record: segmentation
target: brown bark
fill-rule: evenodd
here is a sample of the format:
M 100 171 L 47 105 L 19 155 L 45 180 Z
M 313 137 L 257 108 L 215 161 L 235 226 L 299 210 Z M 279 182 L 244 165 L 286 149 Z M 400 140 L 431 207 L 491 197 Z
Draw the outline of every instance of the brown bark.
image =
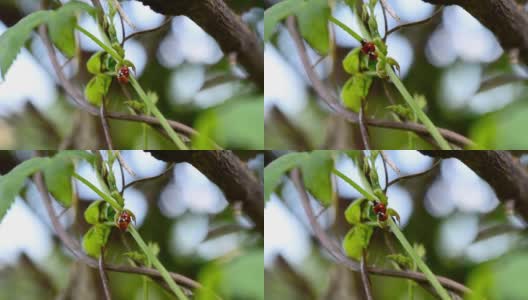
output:
M 259 88 L 263 91 L 264 85 L 264 63 L 263 48 L 261 43 L 256 34 L 250 30 L 248 26 L 225 4 L 223 0 L 178 0 L 174 1 L 160 0 L 139 0 L 149 6 L 155 11 L 167 15 L 185 15 L 191 19 L 216 40 L 225 54 L 236 53 L 238 59 L 248 73 L 251 80 L 256 83 Z
M 224 193 L 228 202 L 235 204 L 241 201 L 243 210 L 255 224 L 257 231 L 264 235 L 264 206 L 263 185 L 253 175 L 244 163 L 231 151 L 150 151 L 155 158 L 165 161 L 178 163 L 183 162 L 190 163 L 209 179 L 217 185 Z
M 516 211 L 526 219 L 528 219 L 528 173 L 509 152 L 505 151 L 419 151 L 422 153 L 429 156 L 441 158 L 456 158 L 465 164 L 490 185 L 495 191 L 500 201 L 504 202 L 510 200 L 514 200 Z
M 528 31 L 525 29 L 528 28 L 528 13 L 523 11 L 522 7 L 513 0 L 422 0 L 425 2 L 441 5 L 459 5 L 481 22 L 486 27 L 493 32 L 498 39 L 504 50 L 519 49 L 520 53 L 520 58 L 526 63 L 528 63 Z

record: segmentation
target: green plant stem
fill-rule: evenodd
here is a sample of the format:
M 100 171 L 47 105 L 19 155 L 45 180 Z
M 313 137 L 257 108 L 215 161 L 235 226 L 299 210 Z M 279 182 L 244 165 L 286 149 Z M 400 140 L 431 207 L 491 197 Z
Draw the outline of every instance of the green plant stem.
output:
M 442 300 L 451 300 L 449 294 L 439 282 L 436 277 L 415 251 L 399 228 L 393 220 L 389 216 L 388 221 L 389 227 L 403 247 L 418 267 L 424 274 Z
M 76 28 L 96 43 L 104 50 L 112 56 L 118 63 L 122 63 L 123 62 L 123 58 L 113 49 L 105 44 L 92 34 L 88 31 L 82 27 L 76 24 Z
M 140 97 L 145 103 L 147 105 L 147 109 L 152 112 L 155 117 L 159 120 L 161 125 L 175 144 L 179 150 L 188 150 L 187 146 L 183 142 L 170 125 L 163 115 L 151 101 L 146 95 L 142 88 L 134 77 L 130 74 L 130 82 L 133 87 L 136 91 Z
M 117 200 L 107 194 L 106 194 L 100 190 L 94 185 L 86 179 L 77 173 L 73 173 L 73 177 L 77 179 L 87 186 L 93 191 L 98 194 L 101 198 L 107 202 L 118 212 L 122 210 L 124 208 L 119 205 L 119 204 Z
M 349 27 L 337 19 L 330 15 L 328 19 L 330 21 L 335 24 L 343 30 L 349 34 L 360 43 L 364 40 L 361 36 Z
M 379 201 L 379 199 L 377 199 L 377 197 L 372 194 L 371 194 L 362 188 L 355 182 L 344 174 L 337 170 L 338 169 L 333 169 L 332 172 L 353 187 L 361 194 L 366 198 L 371 201 L 375 201 L 373 200 Z
M 159 120 L 161 125 L 175 144 L 179 150 L 188 150 L 187 146 L 183 142 L 170 125 L 164 116 L 150 100 L 146 95 L 144 91 L 135 78 L 130 74 L 130 83 L 147 106 L 148 111 L 151 111 L 155 117 Z M 115 50 L 105 44 L 92 34 L 80 26 L 76 24 L 76 28 L 96 43 L 116 60 L 118 64 L 122 64 L 124 60 Z
M 167 283 L 176 296 L 181 300 L 189 300 L 185 295 L 181 289 L 174 281 L 168 272 L 146 244 L 141 237 L 135 228 L 132 224 L 129 224 L 128 230 L 136 241 L 140 248 L 144 252 L 148 259 L 160 273 L 162 277 Z M 83 177 L 77 173 L 73 173 L 73 177 L 79 180 L 86 185 L 93 191 L 106 201 L 118 212 L 123 208 L 118 205 L 116 200 L 111 197 L 103 192 L 90 182 Z
M 390 64 L 386 64 L 386 71 L 392 81 L 404 99 L 414 112 L 418 118 L 426 128 L 433 138 L 438 144 L 442 150 L 451 150 L 451 148 L 447 142 L 440 133 L 436 127 L 419 106 L 414 99 L 407 90 L 401 81 L 395 73 L 392 68 Z
M 166 282 L 177 297 L 178 299 L 183 300 L 189 300 L 187 296 L 183 292 L 181 288 L 176 284 L 172 278 L 169 273 L 157 258 L 151 251 L 150 249 L 143 240 L 140 235 L 137 231 L 133 225 L 129 226 L 129 231 L 141 249 L 147 256 L 147 258 L 154 266 L 160 273 L 162 277 Z

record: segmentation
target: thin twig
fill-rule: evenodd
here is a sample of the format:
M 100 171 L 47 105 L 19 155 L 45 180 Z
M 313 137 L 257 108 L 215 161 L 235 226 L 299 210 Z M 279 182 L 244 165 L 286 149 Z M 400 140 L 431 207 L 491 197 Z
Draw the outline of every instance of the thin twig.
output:
M 64 69 L 68 63 L 70 63 L 73 59 L 74 57 L 73 56 L 69 58 L 61 65 L 61 69 Z
M 347 109 L 340 104 L 340 100 L 332 93 L 331 93 L 311 68 L 311 64 L 303 42 L 297 28 L 296 22 L 293 16 L 287 19 L 287 26 L 298 52 L 305 71 L 314 89 L 319 96 L 329 107 L 335 113 L 341 116 L 351 123 L 357 124 L 359 118 L 357 114 Z M 430 135 L 426 127 L 421 124 L 413 122 L 396 122 L 388 120 L 382 120 L 369 118 L 365 118 L 365 123 L 370 126 L 395 129 L 400 130 L 411 131 L 422 136 L 428 137 Z M 442 128 L 438 128 L 442 136 L 447 140 L 457 145 L 470 147 L 475 145 L 471 140 L 455 132 Z
M 393 18 L 399 22 L 402 20 L 400 18 L 388 3 L 386 0 L 381 0 L 380 3 L 381 1 L 382 8 L 388 12 Z
M 162 28 L 168 24 L 172 21 L 173 17 L 169 17 L 159 26 L 158 27 L 142 31 L 138 31 L 131 34 L 125 38 L 123 39 L 123 43 L 129 39 L 130 39 L 136 36 L 147 33 L 154 32 Z
M 385 6 L 384 6 L 382 2 L 381 8 L 382 6 L 382 10 L 384 21 L 384 32 L 385 34 L 388 30 L 388 20 L 386 10 L 387 10 Z
M 381 150 L 380 153 L 383 159 L 394 172 L 399 175 L 401 174 L 401 172 L 400 170 L 392 160 L 390 160 L 385 151 Z M 387 180 L 386 183 L 388 182 Z
M 526 229 L 515 226 L 511 224 L 498 224 L 500 225 L 491 226 L 487 228 L 480 230 L 477 235 L 473 241 L 473 243 L 475 243 L 486 239 L 505 234 L 512 233 L 519 233 Z
M 120 4 L 117 0 L 110 0 L 113 2 L 114 6 L 118 12 L 121 18 L 120 19 L 125 21 L 129 26 L 135 30 L 136 28 L 136 27 L 131 21 L 126 14 L 122 8 Z
M 362 100 L 359 112 L 359 126 L 363 144 L 365 150 L 370 150 L 369 137 L 367 128 L 365 125 L 365 119 L 364 115 L 365 111 L 365 101 Z
M 99 116 L 99 109 L 96 107 L 88 103 L 81 92 L 69 81 L 61 69 L 54 50 L 48 37 L 47 31 L 45 26 L 40 26 L 39 32 L 42 39 L 47 50 L 50 60 L 61 85 L 64 89 L 72 98 L 75 104 L 81 109 L 95 116 Z M 107 117 L 113 119 L 123 120 L 149 124 L 157 127 L 161 126 L 160 121 L 156 118 L 152 116 L 142 115 L 134 115 L 118 112 L 107 112 Z M 200 133 L 185 124 L 171 120 L 167 120 L 170 126 L 176 131 L 189 137 L 199 135 Z M 212 141 L 211 142 L 215 149 L 221 149 L 221 147 Z
M 319 64 L 320 63 L 326 58 L 326 55 L 322 55 L 312 66 L 312 69 L 316 68 Z
M 106 98 L 104 95 L 103 98 L 100 108 L 100 116 L 102 127 L 104 132 L 105 140 L 107 145 L 107 149 L 113 151 L 114 147 L 113 146 L 112 138 L 111 138 L 109 125 L 106 118 L 105 108 L 106 104 Z
M 527 82 L 528 78 L 526 76 L 522 76 L 514 74 L 503 74 L 505 75 L 500 75 L 482 81 L 479 88 L 478 89 L 475 93 L 476 94 L 484 92 L 504 85 L 520 82 Z
M 431 20 L 438 14 L 443 10 L 443 6 L 442 6 L 434 12 L 431 16 L 423 20 L 402 24 L 395 27 L 386 32 L 384 39 L 385 40 L 388 35 L 394 32 L 404 28 L 411 27 L 417 25 L 424 24 L 430 21 Z
M 121 196 L 123 196 L 123 188 L 125 185 L 124 166 L 123 168 L 124 162 L 125 161 L 121 158 L 122 159 L 118 159 L 118 162 L 120 171 L 121 179 L 121 183 L 122 191 L 120 193 Z M 119 157 L 121 157 L 120 152 L 118 152 Z
M 125 39 L 126 34 L 125 29 L 123 18 L 122 18 L 120 14 L 120 23 L 122 30 L 122 40 L 121 45 L 123 48 Z
M 380 152 L 382 159 L 384 172 L 385 184 L 386 185 L 383 192 L 384 192 L 385 195 L 387 190 L 388 176 L 387 161 L 384 153 L 383 154 L 383 151 Z
M 105 300 L 112 300 L 109 285 L 109 280 L 105 271 L 104 260 L 104 247 L 101 247 L 101 251 L 100 256 L 98 262 L 98 267 L 105 296 Z
M 360 270 L 361 278 L 367 300 L 373 300 L 371 284 L 370 280 L 368 276 L 367 263 L 367 256 L 366 251 L 364 248 L 362 255 L 362 257 L 360 263 Z
M 121 193 L 123 193 L 123 191 L 129 187 L 138 183 L 153 180 L 162 177 L 168 173 L 173 168 L 175 164 L 173 163 L 171 163 L 169 167 L 161 173 L 155 176 L 140 179 L 127 183 L 129 184 L 124 185 Z
M 412 178 L 418 177 L 426 174 L 433 170 L 440 162 L 442 160 L 438 159 L 440 160 L 436 160 L 430 168 L 422 172 L 414 174 L 403 176 L 397 178 L 388 183 L 386 187 L 387 188 L 392 185 L 400 181 L 405 180 Z
M 59 146 L 58 149 L 59 151 L 68 149 L 73 145 L 76 135 L 80 128 L 81 124 L 81 112 L 79 111 L 75 111 L 74 114 L 73 119 L 73 123 L 71 131 L 63 140 Z
M 84 253 L 81 249 L 79 243 L 70 236 L 59 221 L 52 206 L 52 201 L 44 182 L 42 174 L 39 172 L 34 175 L 34 181 L 41 196 L 55 232 L 64 245 L 74 254 L 74 256 L 85 264 L 93 268 L 98 268 L 98 262 Z M 161 274 L 156 270 L 151 268 L 122 265 L 118 265 L 105 263 L 105 269 L 118 272 L 127 273 L 132 273 L 146 275 L 157 279 L 161 279 Z M 170 273 L 171 277 L 178 283 L 183 284 L 194 289 L 202 288 L 201 284 L 183 275 L 171 272 Z
M 316 219 L 309 203 L 309 198 L 304 186 L 300 172 L 298 169 L 294 169 L 291 173 L 291 178 L 300 197 L 301 203 L 307 216 L 315 236 L 321 244 L 330 254 L 337 261 L 352 271 L 359 272 L 360 266 L 358 262 L 352 260 L 345 256 L 341 249 L 337 245 L 326 233 L 319 224 Z M 367 267 L 368 273 L 385 276 L 411 279 L 419 283 L 428 283 L 428 280 L 423 273 L 407 270 L 398 270 L 384 269 L 376 267 Z M 461 294 L 469 293 L 473 292 L 469 288 L 451 279 L 440 276 L 435 276 L 438 280 L 445 288 Z

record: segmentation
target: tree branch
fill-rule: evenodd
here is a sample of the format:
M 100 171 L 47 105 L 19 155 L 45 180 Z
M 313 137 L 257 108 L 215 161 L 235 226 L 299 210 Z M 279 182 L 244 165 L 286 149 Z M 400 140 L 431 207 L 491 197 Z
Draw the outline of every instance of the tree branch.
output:
M 318 95 L 328 106 L 334 113 L 341 116 L 351 123 L 359 124 L 359 115 L 349 110 L 348 110 L 340 104 L 340 100 L 330 91 L 318 77 L 314 70 L 311 67 L 311 63 L 306 52 L 306 48 L 298 31 L 294 17 L 289 17 L 287 20 L 288 29 L 293 39 L 295 44 L 305 71 L 314 89 Z M 423 124 L 412 122 L 397 122 L 389 120 L 381 120 L 370 118 L 365 118 L 364 123 L 370 126 L 400 130 L 410 131 L 425 137 L 431 137 L 428 131 Z M 465 137 L 459 134 L 443 128 L 438 128 L 443 137 L 450 142 L 463 147 L 474 145 L 472 141 Z
M 291 178 L 300 197 L 301 203 L 307 216 L 315 236 L 320 243 L 338 263 L 355 272 L 360 272 L 361 265 L 356 261 L 352 260 L 345 256 L 342 250 L 335 241 L 330 238 L 319 224 L 309 203 L 309 198 L 303 183 L 301 172 L 297 169 L 294 169 L 291 173 Z M 367 267 L 368 273 L 384 276 L 404 278 L 411 279 L 419 283 L 423 283 L 427 284 L 428 280 L 423 273 L 407 270 L 397 270 L 385 269 L 377 267 Z M 436 276 L 439 282 L 446 288 L 452 291 L 462 294 L 471 293 L 471 290 L 465 286 L 451 279 L 440 276 Z
M 528 64 L 528 31 L 525 29 L 528 28 L 528 14 L 522 10 L 520 6 L 513 0 L 422 0 L 425 2 L 442 5 L 459 5 L 481 22 L 486 27 L 493 32 L 498 39 L 500 43 L 505 50 L 519 49 L 521 59 Z
M 102 247 L 101 250 L 101 254 L 98 261 L 98 265 L 99 273 L 101 278 L 102 286 L 104 291 L 105 297 L 106 300 L 110 300 L 112 299 L 109 286 L 109 280 L 107 275 L 105 271 L 104 262 L 104 247 Z
M 521 214 L 524 219 L 528 220 L 528 173 L 509 152 L 505 151 L 419 151 L 428 156 L 440 158 L 456 158 L 465 164 L 490 185 L 495 191 L 500 201 L 505 202 L 509 200 L 514 200 L 517 211 Z
M 155 11 L 167 15 L 185 15 L 191 19 L 216 40 L 225 54 L 236 52 L 241 63 L 249 74 L 250 79 L 262 90 L 264 89 L 264 75 L 263 48 L 261 43 L 256 34 L 250 30 L 248 26 L 231 10 L 223 0 L 179 0 L 175 1 L 157 0 L 139 0 L 149 6 Z
M 58 78 L 60 85 L 65 89 L 66 93 L 70 95 L 77 106 L 84 111 L 94 116 L 99 117 L 100 115 L 99 109 L 87 102 L 82 93 L 68 80 L 59 63 L 54 49 L 49 39 L 46 27 L 40 25 L 39 32 L 47 51 L 53 68 Z M 106 112 L 106 118 L 144 123 L 159 127 L 161 126 L 160 122 L 156 117 L 144 115 L 134 115 L 118 112 Z M 194 136 L 199 134 L 196 130 L 182 123 L 171 120 L 167 120 L 170 126 L 176 131 L 183 134 L 187 137 Z M 213 142 L 215 148 L 219 149 L 222 148 Z
M 33 179 L 41 196 L 43 202 L 51 221 L 51 223 L 57 235 L 62 242 L 74 255 L 74 256 L 85 264 L 95 269 L 98 269 L 98 261 L 88 256 L 81 250 L 79 242 L 70 236 L 60 222 L 52 206 L 52 201 L 46 186 L 45 186 L 42 174 L 40 172 L 34 175 Z M 105 263 L 104 268 L 111 271 L 126 273 L 132 273 L 146 275 L 158 279 L 162 278 L 160 273 L 156 270 L 151 268 L 122 265 L 109 264 Z M 168 272 L 177 283 L 182 284 L 195 289 L 202 288 L 201 284 L 185 276 L 172 272 Z
M 233 204 L 240 202 L 243 204 L 243 210 L 255 224 L 257 230 L 264 236 L 264 206 L 263 185 L 253 175 L 244 163 L 231 151 L 149 151 L 156 158 L 168 162 L 172 162 L 176 163 L 187 162 L 191 164 L 222 190 L 226 197 L 227 201 Z

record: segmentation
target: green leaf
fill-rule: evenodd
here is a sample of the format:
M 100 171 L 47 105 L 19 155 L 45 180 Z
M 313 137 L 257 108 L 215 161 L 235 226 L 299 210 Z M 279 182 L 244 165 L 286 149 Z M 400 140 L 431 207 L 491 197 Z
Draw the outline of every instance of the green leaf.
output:
M 421 94 L 414 94 L 414 98 L 418 106 L 423 110 L 427 105 L 427 100 L 425 96 Z
M 61 18 L 55 17 L 50 20 L 48 24 L 49 34 L 51 39 L 55 45 L 66 57 L 70 58 L 74 56 L 75 54 L 76 43 L 74 34 L 73 29 L 76 23 L 76 18 L 73 16 L 69 16 L 67 17 L 63 17 Z
M 152 255 L 157 257 L 159 255 L 160 249 L 158 244 L 153 242 L 148 242 L 148 244 L 147 245 L 150 250 L 152 254 Z
M 267 9 L 264 14 L 264 40 L 267 41 L 270 39 L 278 23 L 287 17 L 294 14 L 299 8 L 303 7 L 305 1 L 301 0 L 285 0 L 278 3 Z
M 410 120 L 414 120 L 415 116 L 414 112 L 409 106 L 401 104 L 396 104 L 398 105 L 390 105 L 385 108 L 393 112 L 400 117 L 404 119 Z
M 58 202 L 64 207 L 70 207 L 73 198 L 72 175 L 74 171 L 74 166 L 72 161 L 68 158 L 59 156 L 51 159 L 49 164 L 43 170 L 45 182 L 49 191 Z
M 54 156 L 54 159 L 59 157 L 71 160 L 73 161 L 78 160 L 84 160 L 91 164 L 95 163 L 96 156 L 93 154 L 84 150 L 67 150 L 59 152 Z
M 86 12 L 95 17 L 95 8 L 83 2 L 77 1 L 71 1 L 59 8 L 50 18 L 48 24 L 49 34 L 51 39 L 55 45 L 65 56 L 69 58 L 75 56 L 76 42 L 74 32 L 75 26 L 77 22 L 76 16 L 82 12 Z
M 96 75 L 101 73 L 104 72 L 104 67 L 103 69 L 104 63 L 104 54 L 107 52 L 102 51 L 98 51 L 100 52 L 97 52 L 91 56 L 87 63 L 87 70 L 92 74 Z
M 26 42 L 31 36 L 32 31 L 38 26 L 49 22 L 49 29 L 50 37 L 57 47 L 67 55 L 73 56 L 75 45 L 73 34 L 73 28 L 75 21 L 72 25 L 71 17 L 81 11 L 86 11 L 93 15 L 94 8 L 85 3 L 77 1 L 71 1 L 60 8 L 56 11 L 37 11 L 23 18 L 16 24 L 4 32 L 0 37 L 0 75 L 5 76 L 19 52 Z
M 140 262 L 146 265 L 147 263 L 147 259 L 146 255 L 140 252 L 136 251 L 131 251 L 133 252 L 125 252 L 124 255 L 137 262 Z
M 387 55 L 387 46 L 385 42 L 379 37 L 375 37 L 377 38 L 374 38 L 373 43 L 375 44 L 376 48 L 377 51 L 380 52 L 385 56 Z
M 359 112 L 361 106 L 361 102 L 368 94 L 372 81 L 372 77 L 362 74 L 358 74 L 351 77 L 345 84 L 341 93 L 341 97 L 346 107 L 355 112 Z
M 25 17 L 13 26 L 5 31 L 0 37 L 0 75 L 5 76 L 19 52 L 26 42 L 31 36 L 33 29 L 42 24 L 48 21 L 54 12 L 52 11 L 38 11 Z
M 362 50 L 358 47 L 356 47 L 347 54 L 343 61 L 343 67 L 346 72 L 350 74 L 355 74 L 359 72 L 360 70 L 360 50 Z
M 304 183 L 308 191 L 319 201 L 322 206 L 327 207 L 332 204 L 333 196 L 333 192 L 331 176 L 334 165 L 333 155 L 333 151 L 323 150 L 310 152 L 307 158 L 301 161 L 301 167 Z
M 298 166 L 302 161 L 308 157 L 308 154 L 303 152 L 296 153 L 289 153 L 278 158 L 265 167 L 264 172 L 264 187 L 265 201 L 268 201 L 271 195 L 276 188 L 279 184 L 283 175 L 290 170 Z
M 105 211 L 108 206 L 108 204 L 103 200 L 98 200 L 93 202 L 87 207 L 87 208 L 84 213 L 84 217 L 86 222 L 90 224 L 95 225 L 105 221 Z
M 398 253 L 396 254 L 391 254 L 387 255 L 387 258 L 397 263 L 400 267 L 411 268 L 413 264 L 413 262 L 411 258 L 405 255 Z
M 103 74 L 98 74 L 92 78 L 85 89 L 85 96 L 90 103 L 97 106 L 100 106 L 103 100 L 103 98 L 107 93 L 109 89 L 112 80 L 111 76 Z
M 82 245 L 85 252 L 90 256 L 95 258 L 99 258 L 101 253 L 101 248 L 106 245 L 109 236 L 112 229 L 108 226 L 100 224 L 98 224 L 91 227 L 86 233 L 83 237 Z
M 329 34 L 328 19 L 330 15 L 330 10 L 327 0 L 309 0 L 304 2 L 304 6 L 296 12 L 298 19 L 299 28 L 301 34 L 311 46 L 314 49 L 321 54 L 327 54 L 329 50 Z
M 377 63 L 376 64 L 376 71 L 377 75 L 381 78 L 385 78 L 387 77 L 386 70 L 385 72 L 386 61 L 382 59 L 378 59 Z
M 373 232 L 373 228 L 367 225 L 363 224 L 358 224 L 350 229 L 343 240 L 343 247 L 346 255 L 357 260 L 361 258 L 363 250 L 367 247 L 370 241 L 371 236 Z
M 349 7 L 351 10 L 355 10 L 356 2 L 356 0 L 345 0 L 345 2 Z
M 28 177 L 44 168 L 49 162 L 49 158 L 41 158 L 37 157 L 25 161 L 19 164 L 8 173 L 0 177 L 0 221 L 2 220 L 8 210 L 14 202 L 16 197 L 24 185 L 25 181 Z
M 213 149 L 214 145 L 211 142 L 210 138 L 224 148 L 235 149 L 260 149 L 264 148 L 264 116 L 263 97 L 259 96 L 253 98 L 239 99 L 229 101 L 213 109 L 207 111 L 200 115 L 195 124 L 195 128 L 201 133 L 193 138 L 193 148 L 198 149 Z
M 224 299 L 241 299 L 264 300 L 264 289 L 263 254 L 263 250 L 254 250 L 225 263 L 214 263 L 207 266 L 200 272 L 199 280 L 205 288 L 196 290 L 196 300 L 214 300 L 218 299 L 213 292 L 217 292 Z M 254 274 L 248 277 L 247 274 Z
M 365 202 L 368 199 L 364 198 L 361 198 L 354 201 L 349 205 L 345 211 L 345 217 L 348 223 L 352 225 L 359 224 L 361 221 L 362 206 L 361 204 Z

